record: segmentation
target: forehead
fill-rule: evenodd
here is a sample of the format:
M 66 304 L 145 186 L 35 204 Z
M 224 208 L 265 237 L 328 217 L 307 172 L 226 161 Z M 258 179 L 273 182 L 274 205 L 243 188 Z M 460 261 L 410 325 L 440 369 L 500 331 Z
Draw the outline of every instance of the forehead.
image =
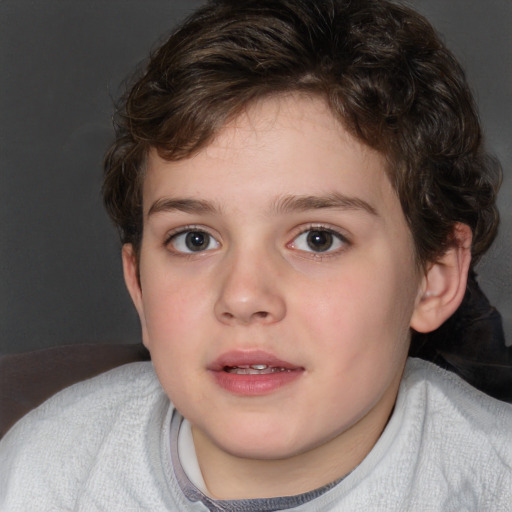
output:
M 399 202 L 387 176 L 385 157 L 354 138 L 334 117 L 322 98 L 302 95 L 288 95 L 264 99 L 248 107 L 244 112 L 224 126 L 210 144 L 191 157 L 178 161 L 164 161 L 153 149 L 149 155 L 143 190 L 145 216 L 156 201 L 166 197 L 201 198 L 221 203 L 223 208 L 247 209 L 266 205 L 269 209 L 279 198 L 293 195 L 328 195 L 334 193 L 357 198 L 374 205 L 376 211 L 383 209 L 396 209 Z

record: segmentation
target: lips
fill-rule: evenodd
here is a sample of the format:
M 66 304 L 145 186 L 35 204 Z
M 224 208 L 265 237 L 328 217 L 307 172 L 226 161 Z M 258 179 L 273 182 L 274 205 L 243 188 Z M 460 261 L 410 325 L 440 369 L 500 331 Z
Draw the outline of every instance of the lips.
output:
M 271 393 L 299 378 L 304 373 L 304 368 L 289 362 L 277 358 L 271 354 L 261 351 L 233 351 L 221 355 L 209 368 L 217 384 L 225 390 L 236 395 L 255 396 Z

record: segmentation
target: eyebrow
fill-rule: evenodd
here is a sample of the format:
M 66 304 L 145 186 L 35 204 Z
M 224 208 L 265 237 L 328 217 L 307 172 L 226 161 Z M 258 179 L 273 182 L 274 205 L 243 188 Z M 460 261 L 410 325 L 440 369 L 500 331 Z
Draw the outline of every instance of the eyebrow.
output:
M 347 196 L 339 193 L 332 193 L 324 195 L 286 195 L 275 200 L 271 205 L 271 211 L 276 214 L 282 214 L 321 209 L 337 209 L 344 210 L 365 211 L 370 214 L 376 216 L 378 215 L 377 210 L 367 202 L 359 198 Z M 221 211 L 220 207 L 211 201 L 188 198 L 161 198 L 154 202 L 150 208 L 147 215 L 148 217 L 159 212 L 181 211 L 185 213 L 206 214 L 215 214 Z
M 286 213 L 297 212 L 320 209 L 337 209 L 344 210 L 365 211 L 374 216 L 378 216 L 378 212 L 372 205 L 360 198 L 348 196 L 340 193 L 331 193 L 324 195 L 306 195 L 302 196 L 288 195 L 277 199 L 272 206 L 272 210 L 278 213 Z
M 147 215 L 148 217 L 156 213 L 162 212 L 179 211 L 187 213 L 211 214 L 216 213 L 221 209 L 214 204 L 215 203 L 209 201 L 185 198 L 163 198 L 154 202 L 150 208 Z

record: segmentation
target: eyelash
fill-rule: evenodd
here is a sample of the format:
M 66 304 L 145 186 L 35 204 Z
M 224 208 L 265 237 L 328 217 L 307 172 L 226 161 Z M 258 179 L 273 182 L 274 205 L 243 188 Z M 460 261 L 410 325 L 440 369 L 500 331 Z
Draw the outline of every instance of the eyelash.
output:
M 336 229 L 324 225 L 312 224 L 294 234 L 291 241 L 286 244 L 286 248 L 295 249 L 304 257 L 309 257 L 318 260 L 337 256 L 348 248 L 351 244 L 350 240 Z M 176 229 L 169 233 L 165 239 L 163 245 L 175 255 L 183 257 L 189 257 L 208 252 L 212 250 L 210 246 L 212 242 L 217 245 L 213 249 L 220 248 L 220 241 L 202 226 L 188 225 Z M 297 241 L 304 235 L 315 232 L 324 234 L 326 233 L 332 238 L 327 241 L 332 244 L 324 250 L 315 251 L 310 246 L 310 250 L 297 247 Z M 180 237 L 189 235 L 193 233 L 205 235 L 208 239 L 208 244 L 206 248 L 197 250 L 184 250 L 171 245 Z M 331 246 L 336 243 L 340 245 L 333 250 Z M 183 243 L 187 243 L 186 239 Z
M 324 225 L 312 224 L 303 229 L 302 229 L 293 237 L 292 241 L 287 244 L 287 247 L 295 249 L 301 253 L 305 257 L 310 257 L 316 260 L 322 260 L 326 258 L 335 257 L 349 248 L 352 244 L 348 238 L 337 230 Z M 297 241 L 300 237 L 309 233 L 315 233 L 313 232 L 324 233 L 328 233 L 334 239 L 333 244 L 337 241 L 340 245 L 340 247 L 334 249 L 328 248 L 324 251 L 304 250 L 296 247 Z
M 179 256 L 188 257 L 200 254 L 209 251 L 209 245 L 214 241 L 220 247 L 220 243 L 215 236 L 210 233 L 204 228 L 200 226 L 188 225 L 189 226 L 184 226 L 170 232 L 165 239 L 163 245 L 175 255 Z M 189 251 L 177 249 L 176 247 L 168 247 L 181 236 L 185 236 L 192 233 L 205 235 L 209 238 L 208 243 L 208 247 L 205 249 L 196 251 L 192 250 Z

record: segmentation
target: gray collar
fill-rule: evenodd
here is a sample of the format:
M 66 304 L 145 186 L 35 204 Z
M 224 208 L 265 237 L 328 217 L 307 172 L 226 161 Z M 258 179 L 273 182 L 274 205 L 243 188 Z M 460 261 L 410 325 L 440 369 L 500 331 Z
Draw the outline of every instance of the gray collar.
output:
M 271 512 L 292 509 L 308 502 L 320 496 L 338 484 L 341 479 L 315 490 L 294 496 L 254 499 L 230 500 L 215 500 L 207 496 L 192 483 L 185 473 L 178 456 L 178 437 L 179 431 L 183 417 L 175 410 L 171 420 L 170 436 L 171 454 L 172 465 L 179 485 L 182 491 L 188 500 L 192 502 L 201 502 L 212 512 Z

